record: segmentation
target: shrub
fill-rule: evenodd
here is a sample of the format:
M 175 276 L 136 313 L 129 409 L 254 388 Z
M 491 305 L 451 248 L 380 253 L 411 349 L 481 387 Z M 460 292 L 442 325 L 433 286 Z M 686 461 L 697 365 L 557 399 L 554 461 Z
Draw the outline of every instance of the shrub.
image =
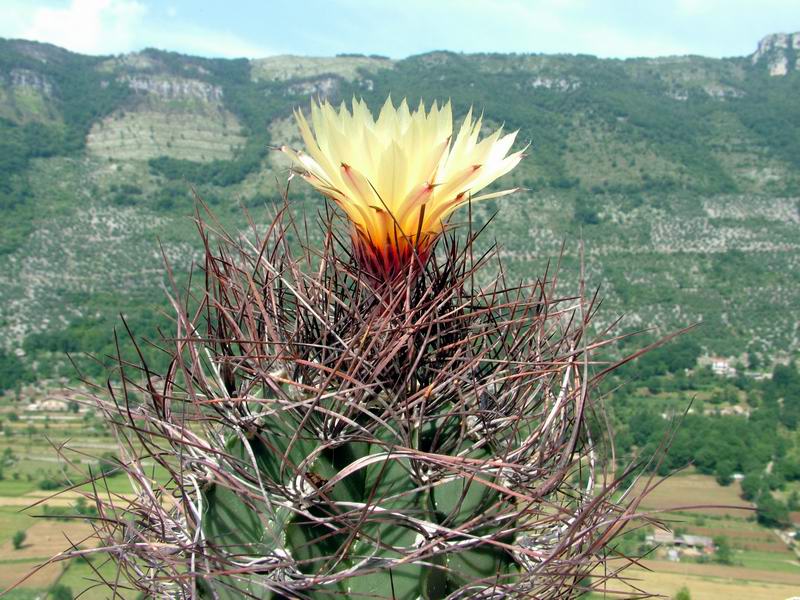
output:
M 49 476 L 48 476 L 38 482 L 39 489 L 46 491 L 52 491 L 59 490 L 65 487 L 69 483 L 63 479 Z
M 725 536 L 714 537 L 714 543 L 716 548 L 714 556 L 715 561 L 722 564 L 732 564 L 733 561 L 732 550 L 729 539 Z
M 674 597 L 674 600 L 691 600 L 691 596 L 689 590 L 686 586 L 683 586 L 677 593 Z
M 73 600 L 74 597 L 71 588 L 65 585 L 61 584 L 57 584 L 51 588 L 50 593 L 52 600 Z
M 18 550 L 22 548 L 27 536 L 25 531 L 20 530 L 20 531 L 15 532 L 12 538 L 12 544 L 14 549 Z

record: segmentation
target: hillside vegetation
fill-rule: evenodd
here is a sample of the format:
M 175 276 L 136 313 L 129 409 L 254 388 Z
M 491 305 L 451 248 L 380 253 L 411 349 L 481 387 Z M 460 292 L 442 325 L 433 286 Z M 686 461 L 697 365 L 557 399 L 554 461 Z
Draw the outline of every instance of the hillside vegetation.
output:
M 27 380 L 74 373 L 64 352 L 102 355 L 115 349 L 111 332 L 121 312 L 137 334 L 151 338 L 170 323 L 162 316 L 165 256 L 182 282 L 200 246 L 192 220 L 195 193 L 206 201 L 226 228 L 244 229 L 243 205 L 262 221 L 286 183 L 286 170 L 269 150 L 270 144 L 298 143 L 290 122 L 293 107 L 307 107 L 313 96 L 338 101 L 361 95 L 376 109 L 390 92 L 394 99 L 452 101 L 458 118 L 472 106 L 485 112 L 490 124 L 520 130 L 520 139 L 532 142 L 529 156 L 503 185 L 520 184 L 528 191 L 475 207 L 474 218 L 481 223 L 499 212 L 484 244 L 497 242 L 513 279 L 536 278 L 564 250 L 561 277 L 573 285 L 578 281 L 579 239 L 584 239 L 587 281 L 605 298 L 600 321 L 611 322 L 623 313 L 625 330 L 654 326 L 662 333 L 700 321 L 704 324 L 691 335 L 704 353 L 752 357 L 763 362 L 797 351 L 800 259 L 800 34 L 766 37 L 752 56 L 719 60 L 695 56 L 607 61 L 589 56 L 430 53 L 397 61 L 375 56 L 316 58 L 284 56 L 257 60 L 211 60 L 155 50 L 115 57 L 84 57 L 53 46 L 18 40 L 0 40 L 0 388 L 11 388 Z M 306 187 L 294 184 L 289 197 L 312 217 L 321 200 Z M 103 371 L 100 362 L 82 361 L 89 373 Z

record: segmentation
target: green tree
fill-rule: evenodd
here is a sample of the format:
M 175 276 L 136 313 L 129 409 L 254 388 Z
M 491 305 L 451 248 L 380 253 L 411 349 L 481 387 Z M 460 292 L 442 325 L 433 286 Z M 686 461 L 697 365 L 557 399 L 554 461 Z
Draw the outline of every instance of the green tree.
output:
M 98 465 L 98 469 L 101 475 L 105 477 L 113 477 L 120 474 L 122 471 L 119 466 L 119 462 L 116 456 L 110 452 L 105 452 L 101 457 Z
M 15 533 L 12 538 L 12 544 L 14 549 L 17 550 L 21 549 L 25 541 L 27 536 L 25 531 L 20 530 Z
M 734 464 L 729 460 L 722 460 L 717 463 L 715 473 L 717 482 L 723 486 L 727 486 L 731 484 L 734 471 Z
M 744 499 L 753 501 L 757 499 L 765 489 L 766 485 L 762 477 L 757 473 L 748 473 L 741 482 L 742 494 Z
M 88 512 L 88 506 L 87 502 L 85 498 L 81 496 L 76 500 L 75 505 L 75 510 L 78 514 L 82 515 L 86 515 Z
M 577 224 L 588 225 L 600 224 L 600 217 L 594 204 L 591 200 L 584 196 L 581 196 L 576 199 L 574 213 L 574 220 Z
M 728 539 L 726 536 L 719 536 L 714 538 L 714 544 L 716 548 L 714 559 L 717 562 L 723 564 L 732 564 L 733 560 L 732 548 Z
M 677 592 L 678 593 L 674 596 L 674 600 L 691 600 L 691 596 L 688 587 L 684 586 Z
M 757 509 L 756 513 L 758 522 L 768 527 L 784 528 L 790 526 L 789 512 L 787 506 L 768 493 L 763 493 L 757 504 Z
M 13 353 L 8 353 L 0 348 L 0 392 L 11 389 L 20 384 L 31 380 L 31 375 L 22 360 Z M 0 207 L 1 212 L 3 207 Z
M 74 597 L 71 588 L 65 585 L 61 584 L 56 584 L 50 591 L 51 596 L 52 600 L 73 600 Z

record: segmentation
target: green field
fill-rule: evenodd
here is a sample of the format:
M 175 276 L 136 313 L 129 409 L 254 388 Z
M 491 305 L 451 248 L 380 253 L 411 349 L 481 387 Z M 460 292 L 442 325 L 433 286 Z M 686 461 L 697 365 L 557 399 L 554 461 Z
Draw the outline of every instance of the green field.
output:
M 80 492 L 90 490 L 92 484 L 76 485 L 88 480 L 90 471 L 96 475 L 103 461 L 114 455 L 118 447 L 103 425 L 88 413 L 36 412 L 21 410 L 13 400 L 6 397 L 5 402 L 0 401 L 0 416 L 4 423 L 4 434 L 0 439 L 0 455 L 3 459 L 0 483 L 0 590 L 7 589 L 29 573 L 29 578 L 5 597 L 23 600 L 43 597 L 44 592 L 66 585 L 74 597 L 97 599 L 108 598 L 107 586 L 97 584 L 100 579 L 95 570 L 107 581 L 113 582 L 117 576 L 114 565 L 102 557 L 93 558 L 90 563 L 85 560 L 63 561 L 40 567 L 58 553 L 69 549 L 72 543 L 84 548 L 93 546 L 91 520 L 92 515 L 87 504 L 80 505 Z M 98 486 L 104 493 L 125 495 L 132 491 L 127 478 L 123 474 L 105 478 Z M 25 539 L 18 549 L 14 546 L 13 539 L 18 532 L 25 532 Z M 123 592 L 122 597 L 134 596 Z M 74 489 L 62 491 L 68 486 Z
M 750 503 L 740 497 L 741 490 L 738 483 L 724 487 L 717 484 L 712 477 L 688 469 L 665 480 L 643 502 L 642 511 L 660 518 L 677 532 L 713 537 L 726 536 L 732 550 L 730 564 L 687 557 L 676 563 L 666 561 L 663 549 L 650 554 L 646 564 L 654 573 L 633 570 L 629 573 L 651 592 L 673 594 L 680 588 L 680 581 L 689 586 L 694 598 L 734 600 L 783 598 L 778 595 L 758 595 L 754 590 L 767 590 L 774 594 L 782 594 L 796 584 L 800 587 L 800 564 L 795 555 L 773 531 L 758 524 Z M 98 468 L 96 460 L 88 458 L 114 449 L 114 441 L 94 419 L 81 412 L 78 419 L 64 419 L 64 413 L 33 414 L 22 411 L 12 425 L 13 435 L 0 440 L 0 457 L 8 447 L 15 457 L 13 463 L 5 467 L 0 490 L 0 589 L 8 588 L 24 574 L 33 570 L 73 542 L 84 540 L 82 547 L 90 545 L 91 526 L 87 520 L 57 520 L 47 511 L 59 510 L 76 516 L 78 490 L 55 495 L 55 491 L 41 489 L 42 481 L 72 474 L 69 481 L 76 483 L 88 475 L 88 467 Z M 108 597 L 107 587 L 99 582 L 95 568 L 106 581 L 114 581 L 117 576 L 114 565 L 99 556 L 89 564 L 84 560 L 49 565 L 34 574 L 7 598 L 31 599 L 56 585 L 67 586 L 74 596 L 83 591 L 81 598 L 99 599 Z M 53 444 L 67 441 L 65 455 L 74 461 L 83 460 L 76 469 L 68 469 L 44 438 L 45 432 Z M 105 480 L 111 493 L 124 494 L 132 492 L 125 476 L 116 476 Z M 33 416 L 50 418 L 49 429 L 41 427 L 29 435 L 28 428 Z M 25 531 L 28 537 L 20 549 L 13 549 L 12 538 L 17 531 Z M 690 502 L 694 504 L 714 504 L 714 508 L 680 509 Z M 13 405 L 7 397 L 6 404 L 0 407 L 0 414 L 7 415 Z M 642 533 L 632 547 L 633 552 L 648 549 L 636 546 L 644 538 Z M 47 502 L 32 509 L 25 508 L 43 499 Z

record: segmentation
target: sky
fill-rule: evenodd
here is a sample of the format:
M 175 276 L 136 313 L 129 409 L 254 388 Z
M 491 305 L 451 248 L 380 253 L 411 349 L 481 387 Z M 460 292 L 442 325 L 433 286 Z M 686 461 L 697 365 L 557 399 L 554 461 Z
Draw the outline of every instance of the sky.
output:
M 209 57 L 241 57 L 256 58 L 279 54 L 330 56 L 341 53 L 377 54 L 397 58 L 431 51 L 595 54 L 602 57 L 628 57 L 696 54 L 713 57 L 744 56 L 753 52 L 759 39 L 768 33 L 800 31 L 800 0 L 304 0 L 0 0 L 0 37 L 28 39 L 52 43 L 84 54 L 119 54 L 151 47 Z

